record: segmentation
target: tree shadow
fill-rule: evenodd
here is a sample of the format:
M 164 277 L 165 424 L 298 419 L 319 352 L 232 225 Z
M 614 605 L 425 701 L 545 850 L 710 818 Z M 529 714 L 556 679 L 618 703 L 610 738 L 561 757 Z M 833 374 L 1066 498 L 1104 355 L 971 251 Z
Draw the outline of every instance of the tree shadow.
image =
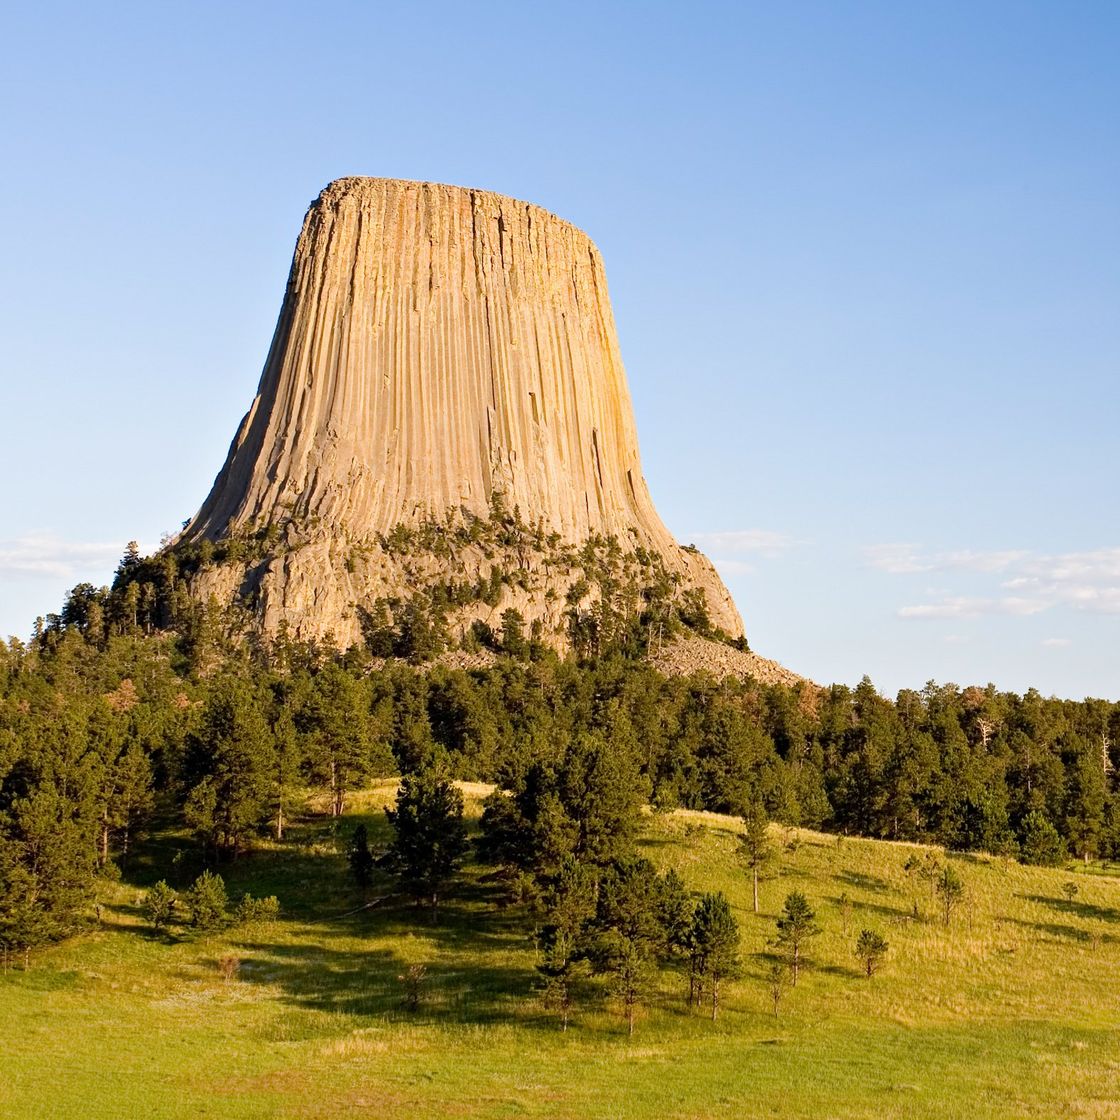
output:
M 881 903 L 864 901 L 850 898 L 846 899 L 836 896 L 829 896 L 824 900 L 831 903 L 837 907 L 841 907 L 846 903 L 851 905 L 853 913 L 859 911 L 879 914 L 894 919 L 911 917 L 911 911 Z
M 891 886 L 884 878 L 854 871 L 845 870 L 832 878 L 847 885 L 860 889 L 881 893 L 891 890 Z
M 814 970 L 821 973 L 841 977 L 847 979 L 854 979 L 859 980 L 864 979 L 864 973 L 860 970 L 856 968 L 834 963 L 830 963 L 816 966 Z
M 91 927 L 95 930 L 100 929 L 139 937 L 143 940 L 168 944 L 180 943 L 184 938 L 175 935 L 171 930 L 157 930 L 145 919 L 141 906 L 120 903 L 101 903 L 101 919 Z M 118 919 L 127 916 L 135 921 L 123 921 Z
M 530 935 L 523 906 L 498 907 L 493 902 L 501 886 L 468 875 L 434 912 L 392 892 L 367 909 L 324 917 L 307 914 L 285 914 L 285 938 L 270 938 L 260 929 L 227 934 L 232 951 L 242 954 L 239 981 L 279 988 L 281 1001 L 312 1010 L 361 1016 L 386 1016 L 418 1021 L 430 1019 L 479 1023 L 540 1018 L 550 1021 L 530 1000 L 536 971 L 523 950 Z M 420 996 L 417 1010 L 407 1010 L 408 968 L 412 965 L 424 965 L 424 977 L 414 983 Z M 355 939 L 377 938 L 377 944 L 352 946 Z M 391 880 L 385 880 L 390 893 L 397 889 Z
M 1066 924 L 1045 922 L 1035 922 L 1005 916 L 1001 918 L 1002 923 L 1013 925 L 1043 933 L 1059 941 L 1071 941 L 1088 942 L 1090 937 L 1087 931 Z
M 1061 899 L 1040 895 L 1016 895 L 1029 901 L 1042 904 L 1063 914 L 1084 919 L 1095 919 L 1113 922 L 1120 921 L 1120 910 L 1112 907 L 1102 907 L 1094 904 L 1072 900 Z

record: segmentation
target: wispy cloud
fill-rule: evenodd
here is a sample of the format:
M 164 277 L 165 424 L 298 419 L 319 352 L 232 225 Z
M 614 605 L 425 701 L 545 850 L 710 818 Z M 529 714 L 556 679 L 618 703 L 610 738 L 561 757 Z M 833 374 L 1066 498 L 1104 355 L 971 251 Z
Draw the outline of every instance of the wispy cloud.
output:
M 1071 639 L 1058 637 L 1051 637 L 1042 640 L 1041 645 L 1050 648 L 1066 648 L 1073 644 Z
M 906 574 L 960 571 L 984 573 L 1003 571 L 1031 555 L 1027 552 L 1018 550 L 993 551 L 959 550 L 924 554 L 918 545 L 904 543 L 873 545 L 864 550 L 868 562 L 874 567 L 891 574 Z
M 864 551 L 869 565 L 893 575 L 940 573 L 962 573 L 997 576 L 991 595 L 962 596 L 950 590 L 928 595 L 933 601 L 900 608 L 899 617 L 915 619 L 966 618 L 987 615 L 1028 615 L 1062 606 L 1079 611 L 1103 614 L 1120 614 L 1120 547 L 1045 555 L 1025 550 L 979 550 L 927 551 L 914 544 L 897 543 L 872 546 Z
M 35 533 L 14 539 L 0 541 L 0 575 L 6 578 L 29 577 L 50 577 L 68 579 L 99 573 L 106 581 L 123 553 L 127 542 L 87 542 L 69 541 L 47 533 Z
M 1046 610 L 1049 604 L 1035 600 L 1014 597 L 992 598 L 964 597 L 948 597 L 937 603 L 902 607 L 898 613 L 901 618 L 924 619 L 949 619 L 972 618 L 987 615 L 1031 615 Z
M 761 529 L 747 529 L 730 531 L 699 533 L 692 536 L 695 543 L 706 552 L 714 556 L 753 554 L 773 558 L 785 553 L 803 542 L 783 532 Z

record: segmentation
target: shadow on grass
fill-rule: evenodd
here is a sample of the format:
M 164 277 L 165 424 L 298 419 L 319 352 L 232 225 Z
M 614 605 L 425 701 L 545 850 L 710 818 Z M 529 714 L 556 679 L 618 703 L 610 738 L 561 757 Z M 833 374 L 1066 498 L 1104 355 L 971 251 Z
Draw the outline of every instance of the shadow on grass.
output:
M 379 874 L 368 895 L 377 904 L 350 914 L 363 898 L 343 882 L 343 892 L 324 899 L 321 911 L 302 905 L 298 911 L 283 911 L 279 926 L 227 931 L 226 939 L 240 959 L 239 982 L 278 988 L 280 1001 L 306 1009 L 335 1014 L 476 1023 L 547 1020 L 531 998 L 535 971 L 521 951 L 530 937 L 522 907 L 497 907 L 501 886 L 481 880 L 472 866 L 435 913 L 398 894 L 392 881 Z M 408 972 L 411 965 L 424 965 L 416 1011 L 407 1010 Z
M 857 968 L 833 963 L 816 966 L 814 970 L 821 973 L 848 979 L 852 979 L 861 980 L 865 979 L 864 972 Z
M 836 896 L 829 896 L 824 900 L 840 908 L 847 902 L 851 905 L 853 914 L 857 912 L 865 912 L 879 914 L 892 919 L 912 919 L 912 912 L 908 909 L 896 907 L 874 902 L 869 902 L 853 899 L 846 899 Z
M 846 885 L 873 892 L 882 893 L 892 889 L 889 883 L 884 878 L 850 870 L 846 870 L 837 875 L 833 876 L 834 879 Z
M 1062 914 L 1083 919 L 1095 919 L 1113 922 L 1120 921 L 1120 910 L 1110 907 L 1102 907 L 1094 904 L 1050 897 L 1041 895 L 1017 895 L 1029 901 L 1042 904 Z
M 1089 932 L 1070 925 L 1053 922 L 1037 922 L 1005 916 L 1001 920 L 1004 924 L 1016 926 L 1043 934 L 1058 941 L 1075 941 L 1088 944 L 1090 938 Z M 1106 940 L 1115 940 L 1110 937 Z
M 145 917 L 142 906 L 118 903 L 110 903 L 101 905 L 101 917 L 93 928 L 122 933 L 138 937 L 143 940 L 168 944 L 176 943 L 183 939 L 176 936 L 169 930 L 156 930 Z M 121 917 L 129 917 L 132 921 L 121 921 Z

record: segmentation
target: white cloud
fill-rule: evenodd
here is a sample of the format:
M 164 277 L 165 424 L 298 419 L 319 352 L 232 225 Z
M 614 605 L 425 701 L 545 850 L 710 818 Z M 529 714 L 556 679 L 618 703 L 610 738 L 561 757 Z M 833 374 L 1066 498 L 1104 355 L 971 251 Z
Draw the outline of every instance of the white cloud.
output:
M 899 617 L 913 619 L 949 619 L 972 618 L 987 615 L 1010 615 L 1023 616 L 1039 613 L 1049 608 L 1050 604 L 1038 600 L 1010 597 L 996 599 L 971 597 L 947 597 L 939 603 L 901 607 L 898 612 Z
M 863 551 L 870 565 L 891 574 L 906 574 L 957 571 L 967 571 L 983 573 L 1002 571 L 1031 554 L 1017 550 L 993 551 L 962 550 L 923 554 L 919 545 L 903 543 L 870 546 Z
M 773 558 L 786 552 L 802 542 L 785 533 L 771 530 L 757 529 L 749 529 L 720 532 L 697 533 L 692 538 L 699 547 L 709 554 L 758 554 Z
M 920 546 L 904 543 L 875 545 L 864 550 L 869 565 L 892 575 L 968 573 L 1001 577 L 989 596 L 962 596 L 949 589 L 924 592 L 933 602 L 904 607 L 898 613 L 905 618 L 954 618 L 996 614 L 1025 615 L 1060 606 L 1088 613 L 1120 614 L 1120 547 L 1043 555 L 1025 550 L 990 550 L 924 551 Z
M 49 533 L 34 533 L 11 540 L 0 541 L 0 575 L 7 578 L 30 577 L 47 577 L 69 579 L 93 575 L 107 583 L 128 542 L 83 542 L 67 541 Z
M 1072 645 L 1072 639 L 1056 637 L 1042 639 L 1042 646 L 1050 648 L 1065 648 Z

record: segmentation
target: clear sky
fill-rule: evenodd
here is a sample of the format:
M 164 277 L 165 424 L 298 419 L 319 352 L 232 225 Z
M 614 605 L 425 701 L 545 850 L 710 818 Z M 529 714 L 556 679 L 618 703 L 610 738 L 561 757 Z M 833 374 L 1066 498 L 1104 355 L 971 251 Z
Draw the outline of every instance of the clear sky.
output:
M 753 647 L 822 682 L 870 677 L 887 693 L 932 679 L 1120 699 L 1120 451 L 1120 5 L 1113 3 L 831 3 L 355 4 L 19 4 L 5 15 L 0 336 L 0 632 L 22 635 L 79 580 L 107 583 L 126 540 L 153 546 L 200 505 L 256 388 L 305 207 L 331 178 L 359 174 L 433 180 L 492 189 L 536 202 L 585 228 L 604 254 L 651 492 L 670 529 L 714 557 L 739 604 Z

